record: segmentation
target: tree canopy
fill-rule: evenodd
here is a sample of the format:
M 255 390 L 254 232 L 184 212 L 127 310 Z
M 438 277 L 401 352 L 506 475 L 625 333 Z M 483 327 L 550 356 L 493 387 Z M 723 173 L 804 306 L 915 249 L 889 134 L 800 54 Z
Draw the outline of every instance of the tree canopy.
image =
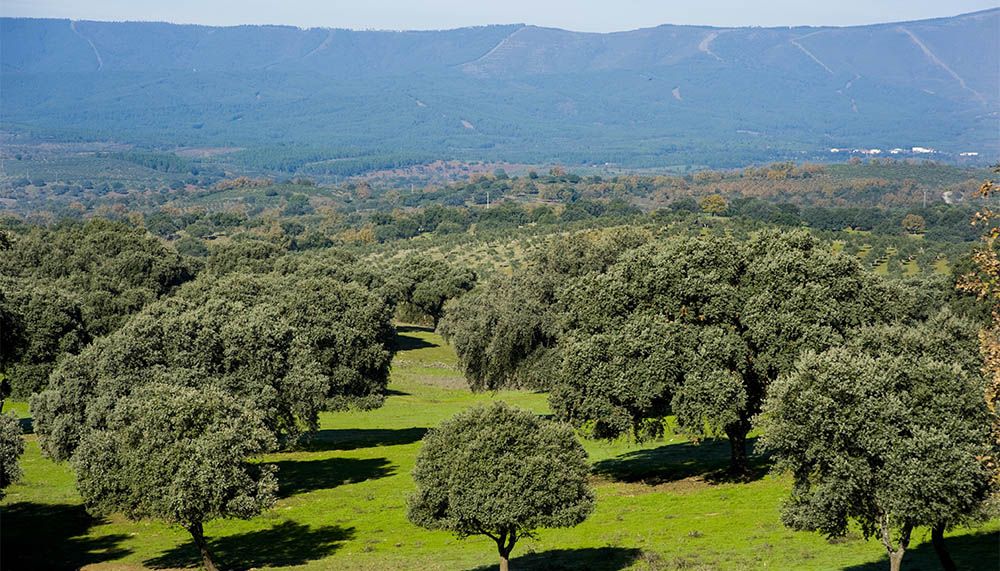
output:
M 802 355 L 794 369 L 775 383 L 765 405 L 760 424 L 764 448 L 775 456 L 775 470 L 793 474 L 794 488 L 782 511 L 783 521 L 792 528 L 818 531 L 831 536 L 845 534 L 850 520 L 858 522 L 865 537 L 878 537 L 888 552 L 892 569 L 898 570 L 915 526 L 932 527 L 934 544 L 943 561 L 949 561 L 943 546 L 943 530 L 982 518 L 984 503 L 994 488 L 995 476 L 981 459 L 997 452 L 990 438 L 991 414 L 982 398 L 984 383 L 977 349 L 976 324 L 956 318 L 947 309 L 918 327 L 888 325 L 866 328 L 846 346 L 833 348 L 821 353 L 809 351 Z
M 501 569 L 506 570 L 510 553 L 518 539 L 531 536 L 538 527 L 573 527 L 588 517 L 594 506 L 594 496 L 587 482 L 590 470 L 586 453 L 569 426 L 540 419 L 536 414 L 498 402 L 488 406 L 479 406 L 460 413 L 426 435 L 413 472 L 417 489 L 410 498 L 408 514 L 410 521 L 422 527 L 452 531 L 460 537 L 483 534 L 496 542 L 501 561 Z
M 474 287 L 477 277 L 471 269 L 454 267 L 443 261 L 423 256 L 411 255 L 389 273 L 389 287 L 394 289 L 395 297 L 398 301 L 410 304 L 419 311 L 431 318 L 436 328 L 444 312 L 445 303 L 449 300 L 456 298 Z
M 552 349 L 555 345 L 558 333 L 551 305 L 554 301 L 555 282 L 544 276 L 519 275 L 511 277 L 496 277 L 446 306 L 446 319 L 441 323 L 440 330 L 445 339 L 454 347 L 467 380 L 472 390 L 493 390 L 513 386 L 543 387 L 552 380 L 548 375 L 552 362 Z
M 510 276 L 497 276 L 480 284 L 470 292 L 447 304 L 440 331 L 456 351 L 465 376 L 474 390 L 493 390 L 513 386 L 547 388 L 552 386 L 558 362 L 555 351 L 561 332 L 561 309 L 557 304 L 557 295 L 563 284 L 573 278 L 604 271 L 625 252 L 650 240 L 649 232 L 639 229 L 618 229 L 611 231 L 582 232 L 569 238 L 552 240 L 533 255 L 527 268 Z
M 193 268 L 176 253 L 142 230 L 121 222 L 95 219 L 85 223 L 65 222 L 50 228 L 32 227 L 30 231 L 16 237 L 11 248 L 0 251 L 0 273 L 35 283 L 49 284 L 79 296 L 82 315 L 88 331 L 94 338 L 111 332 L 142 307 L 193 277 Z
M 855 258 L 836 255 L 807 232 L 782 233 L 767 230 L 744 241 L 725 236 L 677 237 L 633 250 L 602 274 L 574 281 L 559 294 L 567 310 L 562 374 L 552 404 L 557 415 L 578 422 L 595 421 L 602 435 L 613 436 L 644 419 L 664 416 L 669 410 L 675 413 L 682 428 L 696 435 L 727 434 L 732 445 L 732 469 L 738 472 L 746 470 L 745 439 L 771 382 L 792 366 L 797 355 L 807 348 L 826 348 L 843 342 L 853 327 L 890 318 L 905 311 L 897 301 L 901 294 L 862 269 Z M 596 339 L 614 339 L 613 354 L 635 354 L 633 358 L 607 359 L 595 369 L 579 362 L 593 359 L 585 347 Z M 642 331 L 656 330 L 661 342 L 643 341 Z M 636 374 L 635 368 L 649 367 L 653 371 Z
M 164 383 L 193 387 L 208 384 L 242 399 L 250 399 L 263 414 L 268 428 L 283 441 L 295 439 L 301 432 L 316 430 L 319 410 L 357 406 L 368 409 L 383 402 L 388 376 L 393 331 L 390 308 L 383 301 L 356 284 L 326 278 L 235 274 L 219 279 L 203 279 L 192 283 L 176 296 L 148 306 L 117 332 L 96 341 L 75 357 L 64 359 L 52 375 L 50 386 L 31 401 L 43 450 L 55 459 L 68 459 L 86 431 L 103 428 L 117 401 L 158 377 Z
M 261 410 L 254 409 L 218 388 L 199 382 L 200 388 L 179 387 L 174 384 L 153 383 L 139 388 L 116 403 L 103 428 L 89 432 L 82 440 L 73 460 L 79 490 L 89 512 L 102 515 L 120 513 L 131 519 L 153 518 L 179 524 L 191 533 L 207 569 L 217 569 L 203 533 L 203 522 L 222 517 L 248 519 L 271 507 L 278 487 L 273 465 L 247 461 L 275 448 L 276 442 Z M 194 378 L 203 374 L 189 369 L 188 374 Z
M 24 450 L 24 444 L 19 419 L 11 414 L 0 414 L 0 500 L 4 497 L 6 488 L 21 478 L 22 473 L 19 463 L 19 459 Z
M 556 241 L 525 270 L 483 284 L 450 306 L 441 330 L 454 346 L 472 388 L 491 389 L 544 378 L 554 412 L 563 419 L 591 427 L 595 436 L 611 437 L 630 432 L 638 436 L 659 434 L 667 415 L 676 414 L 682 428 L 698 437 L 726 434 L 732 443 L 732 469 L 739 474 L 746 470 L 745 440 L 771 382 L 790 367 L 805 348 L 823 349 L 843 342 L 855 327 L 906 317 L 915 311 L 913 296 L 865 271 L 853 256 L 838 255 L 809 233 L 764 231 L 743 239 L 725 235 L 679 236 L 656 240 L 634 233 L 604 233 L 593 239 Z
M 0 250 L 0 289 L 8 300 L 5 320 L 12 330 L 3 334 L 8 345 L 0 365 L 11 381 L 15 396 L 23 398 L 43 389 L 57 359 L 62 355 L 78 353 L 91 339 L 113 332 L 130 316 L 194 276 L 193 267 L 176 253 L 142 230 L 121 223 L 96 219 L 85 223 L 67 222 L 48 228 L 36 227 L 10 238 L 10 244 Z

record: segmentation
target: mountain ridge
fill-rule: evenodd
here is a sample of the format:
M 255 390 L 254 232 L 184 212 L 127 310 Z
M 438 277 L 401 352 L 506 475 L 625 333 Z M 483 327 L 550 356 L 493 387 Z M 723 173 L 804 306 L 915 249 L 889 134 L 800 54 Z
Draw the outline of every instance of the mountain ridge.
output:
M 220 145 L 250 148 L 309 147 L 309 154 L 445 158 L 618 163 L 638 165 L 689 163 L 714 164 L 771 158 L 822 158 L 830 147 L 933 147 L 952 152 L 1000 153 L 1000 7 L 951 17 L 856 26 L 722 27 L 666 24 L 622 32 L 592 33 L 520 24 L 481 26 L 438 31 L 373 31 L 265 25 L 217 27 L 189 24 L 0 18 L 0 107 L 6 129 L 49 137 L 108 138 L 153 146 Z
M 785 26 L 763 26 L 759 25 L 737 26 L 721 26 L 706 24 L 679 24 L 667 22 L 649 26 L 604 32 L 587 31 L 519 22 L 484 24 L 444 28 L 415 28 L 411 29 L 371 28 L 354 28 L 331 26 L 314 26 L 304 27 L 291 24 L 230 24 L 220 25 L 166 21 L 162 20 L 102 20 L 53 17 L 13 16 L 0 16 L 0 20 L 25 20 L 48 21 L 82 22 L 116 24 L 160 24 L 220 29 L 253 27 L 266 28 L 288 28 L 302 31 L 317 30 L 336 30 L 360 32 L 384 32 L 389 33 L 412 32 L 438 32 L 504 26 L 519 26 L 558 30 L 582 34 L 609 35 L 626 33 L 663 27 L 690 27 L 702 29 L 730 30 L 737 29 L 798 29 L 803 28 L 824 29 L 862 28 L 917 23 L 936 23 L 942 21 L 985 16 L 1000 12 L 1000 7 L 995 7 L 947 16 L 940 16 L 907 20 L 896 20 L 863 24 L 839 25 L 819 25 L 805 24 Z

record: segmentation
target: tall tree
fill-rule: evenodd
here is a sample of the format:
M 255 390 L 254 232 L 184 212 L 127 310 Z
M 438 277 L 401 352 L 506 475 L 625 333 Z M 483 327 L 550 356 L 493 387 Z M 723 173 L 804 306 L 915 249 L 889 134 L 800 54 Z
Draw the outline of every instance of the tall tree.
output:
M 994 413 L 993 438 L 996 445 L 1000 448 L 1000 251 L 1000 214 L 985 206 L 975 216 L 973 223 L 983 228 L 982 243 L 972 257 L 976 269 L 960 278 L 958 288 L 973 293 L 989 304 L 993 322 L 987 327 L 983 328 L 980 334 L 980 344 L 989 380 L 983 393 L 989 409 Z M 991 178 L 982 183 L 978 193 L 983 199 L 988 199 L 1000 192 L 1000 186 Z M 991 455 L 984 458 L 984 462 L 996 475 L 1000 484 L 1000 455 Z M 994 173 L 1000 173 L 1000 163 L 993 168 Z
M 221 279 L 208 278 L 191 283 L 176 296 L 148 306 L 114 334 L 99 339 L 75 357 L 64 359 L 53 373 L 49 387 L 32 400 L 36 428 L 44 453 L 55 459 L 68 459 L 85 432 L 102 428 L 116 403 L 163 372 L 197 369 L 205 376 L 165 375 L 163 381 L 189 387 L 193 383 L 208 384 L 255 403 L 264 415 L 267 427 L 284 442 L 316 428 L 319 410 L 353 406 L 369 408 L 381 405 L 388 379 L 392 337 L 391 312 L 385 302 L 357 285 L 327 279 L 290 276 L 234 274 Z
M 915 526 L 932 527 L 932 542 L 946 569 L 955 569 L 944 543 L 944 531 L 983 516 L 985 502 L 995 487 L 994 475 L 979 459 L 997 450 L 989 438 L 991 413 L 980 397 L 984 382 L 976 349 L 975 326 L 944 311 L 919 327 L 883 326 L 864 329 L 847 347 L 830 349 L 822 353 L 808 352 L 801 357 L 795 369 L 773 385 L 760 420 L 764 449 L 774 454 L 776 471 L 792 473 L 794 481 L 793 493 L 782 509 L 783 522 L 792 528 L 817 531 L 833 536 L 845 533 L 851 519 L 858 522 L 865 537 L 877 537 L 888 552 L 891 570 L 898 571 Z
M 19 313 L 0 283 L 0 412 L 2 412 L 5 399 L 11 394 L 11 387 L 6 375 L 7 369 L 17 360 L 23 336 L 23 325 Z M 0 238 L 4 234 L 0 232 Z
M 678 342 L 681 328 L 660 316 L 643 314 L 630 319 L 620 327 L 591 334 L 569 335 L 561 340 L 557 353 L 556 373 L 559 380 L 553 384 L 549 399 L 553 409 L 559 416 L 591 425 L 591 436 L 602 438 L 632 433 L 638 440 L 659 436 L 664 426 L 661 419 L 670 413 L 670 401 L 676 378 L 683 374 L 687 348 Z
M 698 436 L 725 434 L 731 443 L 731 469 L 737 476 L 747 472 L 746 439 L 754 416 L 759 412 L 769 385 L 792 366 L 796 357 L 806 349 L 823 349 L 841 343 L 853 327 L 889 318 L 900 311 L 899 292 L 863 270 L 855 258 L 835 254 L 805 230 L 788 233 L 766 231 L 745 240 L 722 236 L 673 238 L 631 251 L 605 272 L 572 280 L 558 295 L 567 309 L 563 322 L 567 330 L 559 350 L 563 355 L 563 374 L 559 376 L 552 404 L 558 416 L 578 422 L 606 423 L 604 436 L 614 436 L 647 419 L 661 417 L 672 409 L 684 429 Z M 618 338 L 626 355 L 639 340 L 645 324 L 655 324 L 664 337 L 660 347 L 649 343 L 631 359 L 609 357 L 595 368 L 584 365 L 590 357 L 581 347 L 600 337 Z M 629 369 L 643 366 L 641 361 L 662 363 L 654 377 L 630 374 Z M 610 422 L 598 411 L 606 409 L 629 415 L 631 422 Z
M 0 274 L 5 278 L 0 286 L 5 290 L 20 328 L 17 342 L 2 351 L 14 353 L 0 358 L 15 395 L 24 398 L 43 388 L 57 360 L 64 355 L 77 353 L 90 339 L 105 335 L 117 329 L 133 314 L 193 277 L 193 268 L 176 253 L 142 230 L 118 222 L 96 219 L 85 223 L 64 222 L 49 228 L 33 227 L 14 236 L 0 251 Z
M 274 503 L 277 486 L 273 465 L 249 461 L 274 448 L 276 442 L 260 411 L 253 410 L 221 390 L 204 385 L 199 389 L 154 383 L 143 387 L 117 403 L 104 428 L 90 432 L 83 439 L 73 460 L 79 489 L 88 510 L 96 514 L 122 513 L 130 519 L 156 518 L 181 525 L 190 533 L 206 569 L 213 571 L 217 568 L 204 533 L 203 523 L 221 517 L 248 519 L 271 507 Z M 201 372 L 189 371 L 187 375 L 198 376 Z
M 0 370 L 12 380 L 13 395 L 24 398 L 44 389 L 58 357 L 77 354 L 92 339 L 85 324 L 80 297 L 67 290 L 44 284 L 21 281 L 10 283 L 11 290 L 6 294 L 10 310 L 8 319 L 13 329 L 4 335 L 10 344 L 3 352 L 9 355 L 0 362 Z
M 193 278 L 193 268 L 175 252 L 141 229 L 128 226 L 124 223 L 95 219 L 85 223 L 65 222 L 51 228 L 34 227 L 15 241 L 9 250 L 0 250 L 0 274 L 34 283 L 55 286 L 72 293 L 80 298 L 81 309 L 87 330 L 94 337 L 104 335 L 120 327 L 128 317 L 150 302 L 170 292 L 177 286 Z
M 628 251 L 651 240 L 651 235 L 643 229 L 627 228 L 601 231 L 582 232 L 554 239 L 531 256 L 527 268 L 509 277 L 499 276 L 481 283 L 469 293 L 448 304 L 440 330 L 448 342 L 453 345 L 470 386 L 475 390 L 493 390 L 513 386 L 547 388 L 551 385 L 559 361 L 555 349 L 562 331 L 560 320 L 562 310 L 557 303 L 557 294 L 565 282 L 575 277 L 604 271 Z
M 502 571 L 507 571 L 510 554 L 518 540 L 532 535 L 537 528 L 574 526 L 584 521 L 593 510 L 594 496 L 587 482 L 590 470 L 586 453 L 569 427 L 540 419 L 534 413 L 496 403 L 463 411 L 425 436 L 413 473 L 417 489 L 409 499 L 408 519 L 421 527 L 452 531 L 460 537 L 483 535 L 496 542 Z

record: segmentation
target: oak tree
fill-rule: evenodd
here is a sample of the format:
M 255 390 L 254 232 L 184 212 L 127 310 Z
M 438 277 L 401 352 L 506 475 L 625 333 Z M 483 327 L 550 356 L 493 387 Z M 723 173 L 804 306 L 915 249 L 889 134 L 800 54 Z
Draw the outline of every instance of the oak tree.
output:
M 204 533 L 203 523 L 218 518 L 250 518 L 273 506 L 277 486 L 274 466 L 250 461 L 275 448 L 276 442 L 260 411 L 217 388 L 200 383 L 201 388 L 178 387 L 174 384 L 153 383 L 145 386 L 117 402 L 104 427 L 90 432 L 83 438 L 73 459 L 79 491 L 89 512 L 101 515 L 120 513 L 133 520 L 153 518 L 181 525 L 190 533 L 206 569 L 213 571 L 217 568 Z M 191 370 L 186 375 L 197 376 L 203 373 Z
M 479 406 L 460 413 L 426 435 L 413 472 L 417 489 L 409 499 L 408 519 L 421 527 L 451 531 L 462 537 L 482 534 L 496 542 L 502 571 L 507 571 L 510 553 L 519 539 L 532 536 L 537 528 L 575 526 L 586 519 L 594 508 L 594 497 L 587 480 L 590 470 L 586 454 L 570 427 L 541 419 L 536 414 L 498 402 L 488 406 Z
M 320 410 L 348 407 L 370 408 L 381 405 L 388 380 L 392 336 L 391 313 L 386 303 L 360 286 L 331 279 L 286 276 L 233 274 L 220 279 L 209 278 L 192 283 L 176 296 L 148 306 L 115 333 L 97 340 L 78 355 L 62 361 L 52 375 L 49 388 L 31 400 L 43 452 L 57 460 L 68 459 L 86 431 L 102 428 L 117 401 L 150 381 L 156 373 L 193 369 L 205 372 L 204 376 L 165 375 L 166 382 L 192 387 L 191 383 L 207 384 L 254 403 L 264 413 L 266 426 L 284 443 L 316 429 Z
M 764 449 L 774 455 L 776 471 L 793 474 L 794 488 L 782 511 L 783 522 L 791 528 L 818 531 L 831 536 L 844 534 L 851 520 L 858 522 L 865 537 L 878 537 L 887 551 L 892 571 L 899 570 L 915 526 L 932 528 L 932 543 L 946 569 L 955 569 L 945 546 L 944 531 L 983 517 L 985 503 L 994 489 L 995 479 L 981 458 L 997 451 L 990 439 L 991 414 L 981 396 L 984 384 L 977 348 L 975 326 L 944 311 L 919 327 L 883 326 L 867 328 L 846 346 L 819 353 L 809 351 L 800 358 L 794 370 L 775 383 L 765 405 L 760 424 Z
M 771 382 L 792 367 L 797 356 L 806 349 L 823 349 L 842 343 L 855 326 L 887 319 L 900 311 L 899 291 L 865 271 L 853 257 L 834 254 L 822 243 L 805 231 L 783 233 L 768 230 L 745 240 L 724 236 L 679 237 L 652 244 L 627 253 L 605 272 L 572 281 L 559 293 L 566 310 L 563 322 L 570 342 L 560 344 L 564 362 L 552 403 L 556 414 L 575 423 L 596 422 L 605 428 L 603 436 L 615 436 L 649 419 L 661 418 L 669 412 L 676 414 L 681 428 L 696 436 L 727 435 L 731 445 L 731 469 L 736 476 L 747 473 L 746 438 Z M 596 367 L 581 366 L 581 360 L 592 359 L 583 348 L 595 338 L 619 339 L 617 351 L 632 358 L 609 356 Z M 643 329 L 655 326 L 662 340 L 636 352 Z M 602 409 L 628 415 L 632 422 L 607 422 Z M 655 375 L 639 375 L 629 371 L 647 367 L 656 362 Z

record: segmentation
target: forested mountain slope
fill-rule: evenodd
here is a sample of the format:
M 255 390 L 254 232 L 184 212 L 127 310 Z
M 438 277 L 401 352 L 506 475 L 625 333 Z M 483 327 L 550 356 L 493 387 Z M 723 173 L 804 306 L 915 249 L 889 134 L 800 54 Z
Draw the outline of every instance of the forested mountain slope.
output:
M 388 166 L 442 158 L 661 166 L 675 164 L 733 165 L 758 160 L 828 156 L 830 147 L 931 147 L 947 153 L 974 151 L 986 156 L 1000 151 L 997 131 L 1000 124 L 1000 8 L 950 18 L 855 27 L 721 28 L 670 25 L 610 34 L 583 33 L 521 25 L 492 26 L 440 31 L 365 31 L 277 26 L 212 27 L 174 24 L 0 18 L 0 106 L 5 130 L 46 137 L 114 140 L 159 146 L 224 145 L 254 149 L 259 156 L 291 157 L 288 168 L 363 156 Z

